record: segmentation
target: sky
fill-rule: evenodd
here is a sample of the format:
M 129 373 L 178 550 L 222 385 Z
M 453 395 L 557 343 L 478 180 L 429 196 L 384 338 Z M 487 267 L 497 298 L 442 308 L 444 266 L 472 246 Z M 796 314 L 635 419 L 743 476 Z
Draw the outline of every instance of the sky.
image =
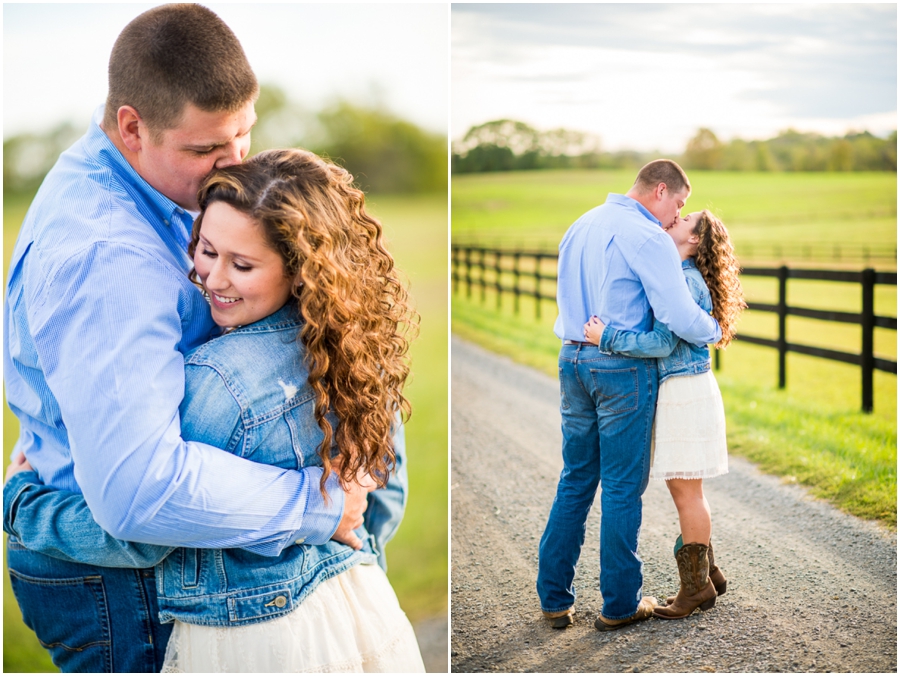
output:
M 561 127 L 599 135 L 602 149 L 681 152 L 700 126 L 710 128 L 721 140 L 770 138 L 786 128 L 832 135 L 865 130 L 881 136 L 897 128 L 897 4 L 629 4 L 454 4 L 451 13 L 451 139 L 459 140 L 471 126 L 498 119 L 516 119 L 543 130 Z
M 381 103 L 396 114 L 431 131 L 446 133 L 448 121 L 449 9 L 445 4 L 238 4 L 210 2 L 204 4 L 217 13 L 237 35 L 260 82 L 280 85 L 291 99 L 315 111 L 338 96 L 360 103 Z M 93 110 L 106 99 L 108 58 L 118 33 L 136 16 L 159 3 L 109 4 L 71 4 L 3 3 L 4 81 L 3 138 L 27 131 L 43 132 L 68 119 L 86 128 Z

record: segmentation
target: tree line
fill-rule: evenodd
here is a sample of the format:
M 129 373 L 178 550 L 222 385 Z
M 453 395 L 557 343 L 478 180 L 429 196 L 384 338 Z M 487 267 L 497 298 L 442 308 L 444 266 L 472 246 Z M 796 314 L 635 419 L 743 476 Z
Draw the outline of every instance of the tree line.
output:
M 737 138 L 723 143 L 709 128 L 700 128 L 680 156 L 672 157 L 686 169 L 701 169 L 735 171 L 897 171 L 897 131 L 893 131 L 885 140 L 868 132 L 850 133 L 842 137 L 827 137 L 814 133 L 803 133 L 790 129 L 771 139 L 747 141 Z M 658 152 L 619 151 L 609 152 L 602 151 L 599 137 L 563 129 L 540 131 L 522 122 L 511 120 L 499 120 L 472 127 L 462 139 L 454 143 L 451 164 L 453 173 L 467 173 L 557 168 L 635 169 L 660 156 Z
M 359 187 L 367 191 L 383 193 L 405 193 L 445 191 L 447 183 L 447 136 L 427 131 L 397 116 L 382 106 L 358 104 L 345 100 L 336 100 L 321 110 L 311 110 L 289 99 L 281 89 L 272 85 L 262 85 L 256 107 L 258 120 L 252 136 L 251 154 L 268 148 L 285 147 L 302 147 L 329 158 L 349 170 Z M 78 126 L 66 121 L 47 133 L 17 135 L 3 141 L 3 178 L 5 192 L 26 192 L 35 190 L 61 153 L 85 132 L 87 125 Z

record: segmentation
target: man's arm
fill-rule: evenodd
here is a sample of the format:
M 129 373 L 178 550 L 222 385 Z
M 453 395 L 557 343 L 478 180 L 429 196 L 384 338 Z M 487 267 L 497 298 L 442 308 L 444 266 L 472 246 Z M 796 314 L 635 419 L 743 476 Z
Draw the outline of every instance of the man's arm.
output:
M 29 320 L 48 384 L 55 395 L 69 439 L 76 479 L 97 523 L 116 539 L 174 546 L 220 548 L 253 546 L 258 554 L 277 555 L 284 546 L 302 538 L 311 545 L 327 542 L 341 521 L 345 495 L 336 477 L 328 477 L 329 502 L 319 492 L 320 467 L 294 471 L 253 463 L 205 444 L 184 441 L 180 435 L 179 405 L 184 391 L 184 361 L 178 348 L 183 336 L 178 304 L 192 302 L 180 280 L 166 281 L 179 272 L 136 248 L 100 243 L 58 268 L 30 305 Z M 38 456 L 31 461 L 40 469 Z
M 661 232 L 660 236 L 652 237 L 646 241 L 629 263 L 640 279 L 656 319 L 666 325 L 673 333 L 687 341 L 699 346 L 718 342 L 721 338 L 721 331 L 717 321 L 697 305 L 691 294 L 682 271 L 676 247 L 670 237 Z

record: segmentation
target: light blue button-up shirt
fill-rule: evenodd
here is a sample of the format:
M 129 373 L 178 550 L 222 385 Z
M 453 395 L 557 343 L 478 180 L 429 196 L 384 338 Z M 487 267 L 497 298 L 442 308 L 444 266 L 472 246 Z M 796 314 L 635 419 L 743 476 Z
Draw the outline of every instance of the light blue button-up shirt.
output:
M 327 485 L 332 499 L 325 503 L 319 491 L 320 467 L 296 471 L 254 463 L 208 445 L 182 440 L 179 407 L 184 394 L 184 354 L 216 333 L 207 302 L 187 277 L 192 263 L 186 252 L 193 217 L 143 181 L 99 127 L 103 109 L 98 110 L 87 134 L 63 154 L 45 179 L 26 216 L 11 261 L 4 316 L 4 375 L 8 402 L 22 428 L 13 454 L 22 451 L 47 485 L 82 493 L 97 522 L 116 538 L 157 544 L 214 548 L 243 547 L 272 556 L 300 538 L 311 544 L 327 543 L 340 521 L 344 497 L 336 478 Z
M 584 325 L 592 315 L 597 315 L 603 323 L 615 329 L 643 332 L 652 330 L 654 316 L 678 336 L 697 345 L 717 342 L 722 337 L 718 323 L 695 303 L 686 284 L 676 246 L 659 222 L 643 205 L 624 195 L 610 193 L 606 202 L 583 215 L 566 232 L 559 249 L 557 300 L 559 312 L 553 331 L 562 340 L 584 341 Z

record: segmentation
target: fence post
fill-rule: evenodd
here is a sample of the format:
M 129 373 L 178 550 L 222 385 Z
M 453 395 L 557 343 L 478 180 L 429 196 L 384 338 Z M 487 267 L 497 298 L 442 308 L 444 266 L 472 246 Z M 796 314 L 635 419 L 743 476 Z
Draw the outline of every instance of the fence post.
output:
M 875 269 L 868 268 L 862 271 L 862 350 L 861 358 L 862 364 L 862 409 L 864 413 L 871 413 L 873 409 L 874 344 L 874 303 Z
M 540 300 L 540 280 L 541 282 L 540 274 L 541 262 L 542 258 L 541 254 L 536 254 L 535 259 L 535 303 L 536 319 L 540 319 L 541 315 Z
M 471 298 L 472 289 L 471 266 L 471 248 L 466 246 L 465 253 L 465 276 L 467 287 L 467 299 Z
M 787 288 L 788 268 L 782 265 L 778 270 L 778 281 L 779 285 L 778 296 L 778 388 L 783 390 L 786 386 L 786 358 L 787 350 L 786 329 L 787 307 Z
M 514 314 L 518 316 L 519 310 L 519 296 L 520 292 L 519 283 L 520 279 L 519 277 L 520 273 L 519 269 L 520 259 L 520 252 L 517 250 L 514 254 L 514 267 L 513 271 L 514 275 Z
M 486 302 L 486 282 L 485 278 L 486 270 L 485 260 L 486 250 L 481 248 L 480 253 L 480 276 L 481 298 L 482 305 Z
M 494 252 L 495 256 L 495 264 L 494 268 L 495 272 L 495 287 L 497 295 L 497 310 L 499 311 L 502 305 L 501 284 L 501 266 L 500 264 L 502 253 L 499 249 Z
M 458 257 L 459 247 L 452 247 L 451 254 L 451 262 L 453 286 L 452 287 L 453 294 L 458 294 L 458 288 L 459 264 Z

